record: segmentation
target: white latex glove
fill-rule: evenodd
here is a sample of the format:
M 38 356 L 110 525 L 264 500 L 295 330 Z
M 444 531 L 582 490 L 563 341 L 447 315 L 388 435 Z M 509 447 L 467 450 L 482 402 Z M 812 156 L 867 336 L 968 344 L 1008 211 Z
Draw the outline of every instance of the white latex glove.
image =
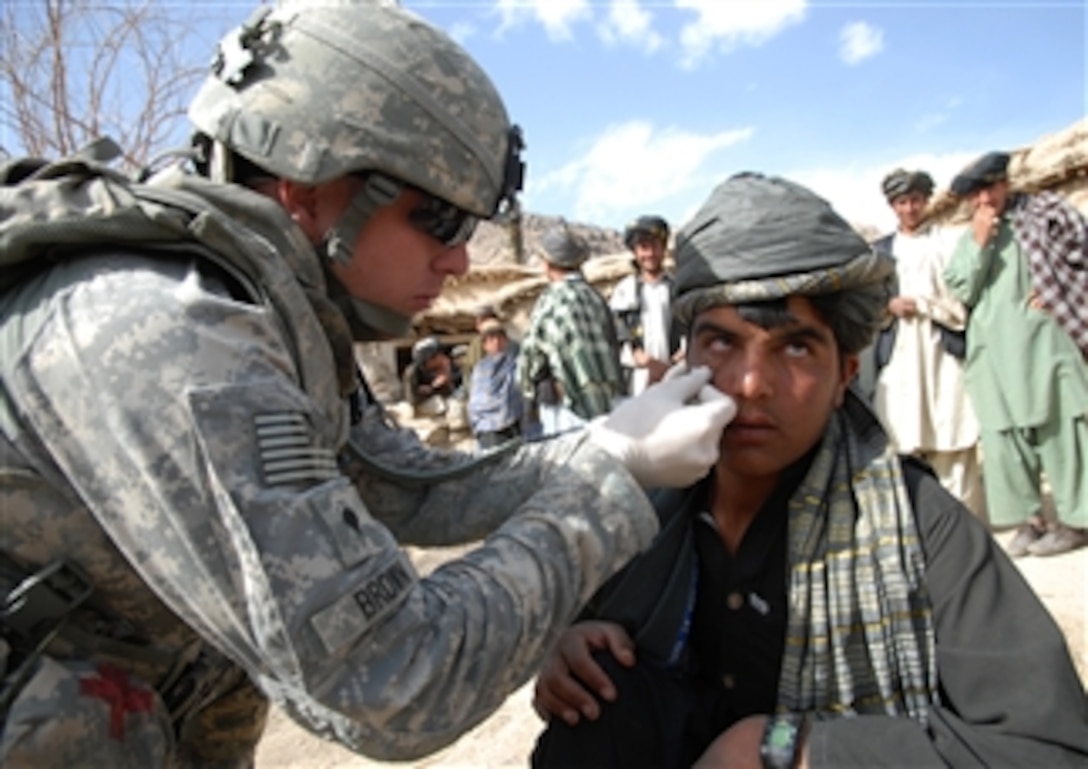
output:
M 663 380 L 617 406 L 611 413 L 592 422 L 589 428 L 590 440 L 620 460 L 643 487 L 685 487 L 701 479 L 718 459 L 720 439 L 725 426 L 736 415 L 736 405 L 733 400 L 709 384 L 711 373 L 708 367 L 700 367 L 687 372 L 686 364 L 678 364 L 667 373 Z

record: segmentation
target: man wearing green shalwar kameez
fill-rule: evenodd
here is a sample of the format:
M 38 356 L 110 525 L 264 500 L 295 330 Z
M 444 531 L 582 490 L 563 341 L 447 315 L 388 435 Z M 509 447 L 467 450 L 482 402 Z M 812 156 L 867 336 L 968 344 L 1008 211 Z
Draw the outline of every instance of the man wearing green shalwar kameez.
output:
M 989 152 L 954 178 L 951 191 L 968 198 L 974 211 L 972 222 L 961 238 L 944 275 L 951 292 L 970 308 L 965 369 L 967 388 L 979 420 L 985 461 L 984 480 L 991 523 L 997 526 L 1020 526 L 1008 548 L 1010 555 L 1053 555 L 1088 544 L 1088 371 L 1080 344 L 1087 323 L 1082 294 L 1087 280 L 1084 218 L 1052 193 L 1030 196 L 1010 194 L 1007 170 L 1009 155 Z M 1048 531 L 1042 518 L 1041 471 L 1049 480 L 1059 522 Z

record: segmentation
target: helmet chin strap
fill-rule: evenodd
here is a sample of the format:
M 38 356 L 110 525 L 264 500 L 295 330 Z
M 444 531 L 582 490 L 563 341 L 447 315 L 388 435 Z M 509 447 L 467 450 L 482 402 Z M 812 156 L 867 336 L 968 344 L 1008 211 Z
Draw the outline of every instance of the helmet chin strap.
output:
M 219 139 L 210 142 L 208 164 L 208 178 L 212 181 L 218 183 L 228 183 L 233 181 L 233 172 L 232 153 Z
M 348 265 L 354 256 L 354 243 L 369 220 L 379 209 L 394 202 L 404 188 L 401 184 L 382 175 L 374 173 L 367 176 L 364 186 L 354 197 L 345 211 L 333 226 L 326 232 L 324 242 L 326 254 L 332 262 Z M 376 341 L 407 336 L 411 328 L 411 316 L 405 316 L 371 302 L 352 296 L 329 270 L 329 279 L 336 284 L 334 299 L 348 319 L 355 341 Z

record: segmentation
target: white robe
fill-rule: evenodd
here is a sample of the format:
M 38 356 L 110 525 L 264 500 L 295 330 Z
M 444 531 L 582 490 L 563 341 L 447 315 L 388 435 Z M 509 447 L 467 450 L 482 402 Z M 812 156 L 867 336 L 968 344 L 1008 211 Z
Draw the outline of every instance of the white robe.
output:
M 878 377 L 873 403 L 892 436 L 899 451 L 906 453 L 956 452 L 974 447 L 979 440 L 979 427 L 964 386 L 962 363 L 941 348 L 939 331 L 932 321 L 936 320 L 951 328 L 964 329 L 966 310 L 948 291 L 941 277 L 950 252 L 951 233 L 927 228 L 915 234 L 895 233 L 891 251 L 896 258 L 900 296 L 915 298 L 918 313 L 910 318 L 897 318 L 898 328 L 891 358 Z

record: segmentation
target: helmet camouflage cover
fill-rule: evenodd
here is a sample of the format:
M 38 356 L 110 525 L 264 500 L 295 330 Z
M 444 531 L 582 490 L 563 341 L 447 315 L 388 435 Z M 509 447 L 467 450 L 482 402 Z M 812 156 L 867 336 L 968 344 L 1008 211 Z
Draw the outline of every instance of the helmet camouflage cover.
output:
M 637 240 L 646 237 L 657 240 L 664 244 L 667 244 L 670 232 L 668 223 L 663 217 L 656 215 L 643 215 L 627 225 L 624 232 L 624 244 L 632 250 Z
M 491 80 L 464 50 L 448 36 L 415 15 L 388 2 L 373 0 L 333 3 L 284 0 L 275 7 L 260 6 L 246 23 L 223 39 L 211 72 L 188 111 L 196 128 L 273 176 L 316 185 L 353 172 L 376 171 L 410 184 L 477 216 L 489 218 L 520 189 L 523 166 L 518 155 L 523 146 L 519 128 L 511 125 L 503 103 Z

